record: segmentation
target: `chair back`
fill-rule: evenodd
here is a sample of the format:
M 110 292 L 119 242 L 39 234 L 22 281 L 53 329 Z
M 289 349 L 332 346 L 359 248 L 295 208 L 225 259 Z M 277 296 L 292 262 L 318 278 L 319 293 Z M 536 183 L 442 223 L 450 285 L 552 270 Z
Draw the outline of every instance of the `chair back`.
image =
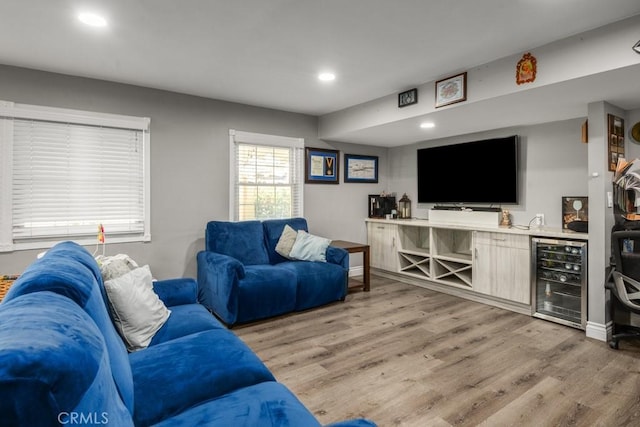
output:
M 612 244 L 612 254 L 614 261 L 616 271 L 633 279 L 640 281 L 640 230 L 622 230 L 618 231 L 613 231 L 611 236 Z

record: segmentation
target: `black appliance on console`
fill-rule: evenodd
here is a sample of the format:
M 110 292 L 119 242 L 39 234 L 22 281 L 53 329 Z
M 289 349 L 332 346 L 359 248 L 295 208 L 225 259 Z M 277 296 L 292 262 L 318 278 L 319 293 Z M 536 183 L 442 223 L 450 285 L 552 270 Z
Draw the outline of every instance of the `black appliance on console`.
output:
M 368 218 L 385 218 L 387 214 L 392 214 L 392 210 L 396 208 L 396 201 L 395 196 L 379 195 L 368 195 Z

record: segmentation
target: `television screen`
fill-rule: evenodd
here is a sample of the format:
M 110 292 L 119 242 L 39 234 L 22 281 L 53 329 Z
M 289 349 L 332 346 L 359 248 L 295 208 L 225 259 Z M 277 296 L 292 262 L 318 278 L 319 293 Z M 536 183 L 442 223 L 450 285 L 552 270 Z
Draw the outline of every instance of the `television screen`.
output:
M 474 203 L 497 204 L 516 204 L 518 200 L 518 135 L 490 139 L 459 144 L 417 149 L 418 203 Z

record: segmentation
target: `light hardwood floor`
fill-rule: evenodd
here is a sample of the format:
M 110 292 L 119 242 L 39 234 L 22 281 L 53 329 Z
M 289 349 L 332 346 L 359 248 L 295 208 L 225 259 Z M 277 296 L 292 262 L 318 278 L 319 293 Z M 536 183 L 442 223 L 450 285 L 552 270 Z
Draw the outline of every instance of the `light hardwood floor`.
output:
M 381 426 L 640 426 L 640 344 L 622 340 L 619 351 L 610 349 L 607 343 L 587 338 L 583 331 L 372 275 L 371 292 L 354 291 L 342 302 L 304 312 L 233 328 L 234 332 L 256 352 L 279 380 L 288 386 L 323 424 L 363 415 Z

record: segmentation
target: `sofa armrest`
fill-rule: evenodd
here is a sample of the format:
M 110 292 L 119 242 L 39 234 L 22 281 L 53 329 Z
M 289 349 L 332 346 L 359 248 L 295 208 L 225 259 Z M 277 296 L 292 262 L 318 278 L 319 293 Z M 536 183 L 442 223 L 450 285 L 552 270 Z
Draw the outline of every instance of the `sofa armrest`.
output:
M 237 301 L 239 290 L 239 281 L 245 278 L 245 269 L 242 263 L 233 257 L 207 250 L 197 253 L 198 301 L 219 317 L 227 324 L 233 324 L 237 315 Z
M 197 297 L 198 289 L 197 282 L 192 278 L 177 278 L 175 279 L 161 280 L 153 282 L 153 289 L 166 306 L 172 306 L 197 303 Z
M 229 277 L 237 275 L 238 279 L 243 279 L 245 276 L 245 272 L 244 265 L 238 260 L 230 256 L 211 251 L 205 251 L 198 252 L 197 258 L 198 266 L 198 271 L 200 274 L 201 268 L 207 271 L 215 273 L 217 275 L 221 275 Z
M 349 270 L 349 255 L 348 251 L 342 248 L 332 246 L 328 246 L 325 254 L 327 262 L 340 265 L 345 269 Z

